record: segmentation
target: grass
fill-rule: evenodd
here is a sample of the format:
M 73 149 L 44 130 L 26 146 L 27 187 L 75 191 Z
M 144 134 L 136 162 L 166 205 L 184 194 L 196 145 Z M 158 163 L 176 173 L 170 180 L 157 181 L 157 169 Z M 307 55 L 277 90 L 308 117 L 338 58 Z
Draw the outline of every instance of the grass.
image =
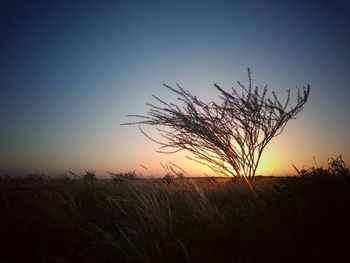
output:
M 0 185 L 0 262 L 336 262 L 348 255 L 348 246 L 350 242 L 350 182 L 348 177 L 316 176 L 310 176 L 279 178 L 257 178 L 253 185 L 260 199 L 254 196 L 244 184 L 226 179 L 174 179 L 169 183 L 160 179 L 106 180 L 79 179 L 71 180 L 64 178 L 60 180 L 38 180 L 35 176 L 25 180 L 1 180 Z

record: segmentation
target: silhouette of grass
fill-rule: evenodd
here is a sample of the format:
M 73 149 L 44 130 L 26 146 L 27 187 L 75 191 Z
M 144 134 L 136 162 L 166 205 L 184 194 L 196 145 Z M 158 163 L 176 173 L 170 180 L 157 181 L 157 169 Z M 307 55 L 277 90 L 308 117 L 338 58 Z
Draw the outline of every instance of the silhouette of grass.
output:
M 347 254 L 350 234 L 350 214 L 348 210 L 350 199 L 350 181 L 348 176 L 326 176 L 312 176 L 277 178 L 257 178 L 253 185 L 261 201 L 257 200 L 245 184 L 227 179 L 202 178 L 198 179 L 174 179 L 169 183 L 164 183 L 162 179 L 145 179 L 132 177 L 132 180 L 124 180 L 122 184 L 115 183 L 111 180 L 95 180 L 63 178 L 59 180 L 40 180 L 31 178 L 24 180 L 2 180 L 0 186 L 0 246 L 3 251 L 0 255 L 0 261 L 9 262 L 335 262 Z

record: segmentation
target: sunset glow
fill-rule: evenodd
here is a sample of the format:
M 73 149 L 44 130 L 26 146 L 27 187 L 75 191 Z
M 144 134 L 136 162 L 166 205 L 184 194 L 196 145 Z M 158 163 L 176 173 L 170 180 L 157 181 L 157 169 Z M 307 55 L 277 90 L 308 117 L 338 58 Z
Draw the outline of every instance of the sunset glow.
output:
M 212 83 L 217 83 L 227 91 L 237 82 L 247 83 L 246 68 L 251 67 L 254 86 L 264 87 L 267 83 L 269 90 L 284 98 L 288 89 L 296 96 L 296 87 L 311 84 L 310 99 L 295 120 L 291 120 L 282 134 L 271 141 L 266 147 L 257 171 L 257 175 L 293 175 L 295 171 L 291 164 L 301 168 L 314 166 L 314 156 L 319 166 L 326 166 L 327 158 L 342 155 L 348 165 L 350 160 L 350 102 L 350 80 L 349 17 L 345 7 L 340 1 L 331 5 L 321 2 L 294 1 L 262 5 L 262 1 L 188 1 L 158 2 L 138 1 L 95 1 L 84 4 L 64 2 L 23 3 L 7 1 L 1 8 L 1 66 L 0 119 L 2 126 L 0 133 L 0 175 L 24 173 L 35 170 L 50 173 L 91 170 L 107 176 L 106 171 L 117 172 L 135 170 L 145 176 L 163 176 L 165 172 L 160 163 L 172 162 L 186 170 L 189 176 L 214 175 L 211 170 L 187 159 L 185 151 L 170 156 L 156 153 L 158 146 L 143 136 L 136 126 L 120 126 L 129 120 L 127 114 L 147 114 L 147 103 L 154 103 L 152 94 L 169 101 L 176 101 L 176 96 L 165 89 L 161 83 L 178 84 L 205 101 L 216 101 L 218 94 Z M 146 127 L 148 133 L 156 137 L 159 133 Z

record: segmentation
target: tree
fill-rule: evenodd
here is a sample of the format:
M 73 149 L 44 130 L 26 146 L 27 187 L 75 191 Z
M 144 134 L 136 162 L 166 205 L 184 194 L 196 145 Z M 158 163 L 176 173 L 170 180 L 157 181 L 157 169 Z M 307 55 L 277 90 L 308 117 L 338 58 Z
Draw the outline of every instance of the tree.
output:
M 240 81 L 236 81 L 242 90 L 240 94 L 234 87 L 229 93 L 216 84 L 213 85 L 219 92 L 220 103 L 215 102 L 205 103 L 176 83 L 176 88 L 163 84 L 167 89 L 176 94 L 181 105 L 166 102 L 154 95 L 152 96 L 160 103 L 160 107 L 148 103 L 149 109 L 146 115 L 128 115 L 128 117 L 137 117 L 139 121 L 123 124 L 127 125 L 138 124 L 141 131 L 145 136 L 160 145 L 158 152 L 173 153 L 183 150 L 187 150 L 194 155 L 189 158 L 209 167 L 218 174 L 243 178 L 248 182 L 254 178 L 262 153 L 269 141 L 283 131 L 288 121 L 293 118 L 301 111 L 309 96 L 311 85 L 303 86 L 302 92 L 298 89 L 295 107 L 290 104 L 290 89 L 287 90 L 287 97 L 285 102 L 281 103 L 274 91 L 270 97 L 267 96 L 267 84 L 260 93 L 258 87 L 253 88 L 250 69 L 248 67 L 248 78 L 249 82 L 247 88 Z M 163 141 L 153 139 L 140 128 L 142 124 L 157 126 Z

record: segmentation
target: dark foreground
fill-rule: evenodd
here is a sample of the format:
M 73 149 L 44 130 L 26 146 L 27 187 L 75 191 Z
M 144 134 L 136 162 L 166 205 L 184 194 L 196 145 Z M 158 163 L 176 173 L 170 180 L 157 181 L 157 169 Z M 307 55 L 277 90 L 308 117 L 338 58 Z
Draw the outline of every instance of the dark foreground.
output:
M 259 200 L 252 194 L 244 184 L 225 180 L 204 179 L 192 180 L 180 179 L 167 182 L 160 180 L 102 181 L 94 180 L 0 180 L 0 262 L 257 262 L 342 262 L 349 257 L 350 231 L 350 180 L 345 177 L 317 176 L 307 176 L 273 179 L 258 179 L 253 183 Z

